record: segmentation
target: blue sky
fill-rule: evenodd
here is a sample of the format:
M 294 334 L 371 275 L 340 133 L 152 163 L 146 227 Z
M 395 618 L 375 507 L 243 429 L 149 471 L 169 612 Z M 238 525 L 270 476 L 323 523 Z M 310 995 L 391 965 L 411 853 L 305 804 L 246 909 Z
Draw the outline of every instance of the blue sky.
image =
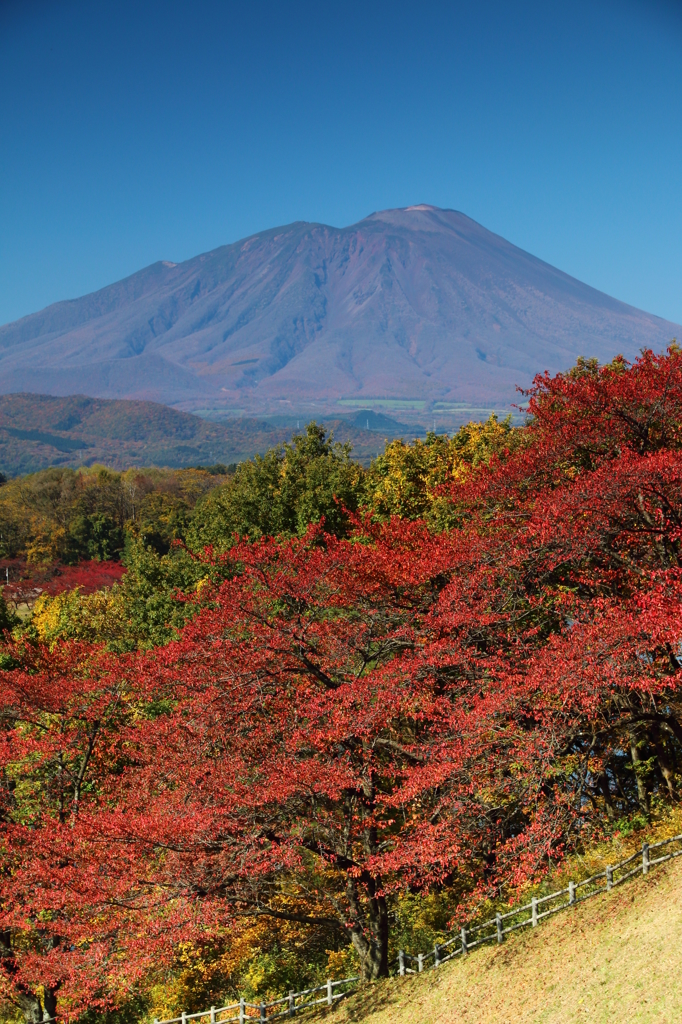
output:
M 682 2 L 623 0 L 532 2 L 340 2 L 177 0 L 0 0 L 0 323 L 108 284 L 159 259 L 180 260 L 277 224 L 303 219 L 347 226 L 374 210 L 423 202 L 460 210 L 528 251 L 622 300 L 682 323 Z

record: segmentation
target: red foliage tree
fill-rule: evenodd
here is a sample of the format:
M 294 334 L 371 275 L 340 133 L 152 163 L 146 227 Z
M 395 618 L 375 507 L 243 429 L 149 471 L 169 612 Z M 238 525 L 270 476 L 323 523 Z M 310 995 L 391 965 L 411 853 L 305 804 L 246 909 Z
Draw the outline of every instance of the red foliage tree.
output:
M 5 600 L 16 607 L 22 604 L 32 606 L 42 594 L 53 595 L 78 588 L 84 594 L 89 594 L 118 582 L 125 573 L 126 569 L 121 563 L 112 561 L 83 561 L 73 566 L 54 564 L 40 567 L 29 566 L 23 561 L 17 559 L 0 562 L 0 571 L 7 570 L 7 583 L 2 590 Z
M 452 724 L 449 706 L 428 677 L 420 684 L 413 669 L 416 653 L 428 634 L 427 615 L 438 593 L 438 571 L 452 559 L 448 540 L 431 537 L 422 527 L 394 527 L 371 535 L 372 544 L 340 542 L 313 529 L 303 541 L 243 545 L 231 553 L 241 571 L 217 591 L 215 604 L 185 630 L 182 640 L 155 655 L 156 686 L 174 699 L 173 713 L 135 731 L 136 765 L 115 790 L 121 811 L 92 818 L 91 842 L 113 836 L 136 847 L 146 882 L 181 899 L 213 901 L 233 913 L 267 914 L 315 924 L 308 911 L 312 893 L 330 925 L 345 930 L 358 951 L 368 978 L 386 973 L 388 952 L 387 855 L 424 823 L 427 803 L 437 816 L 432 774 L 419 779 L 431 748 L 435 753 Z M 437 852 L 427 870 L 434 879 L 448 872 L 460 849 Z M 129 900 L 128 880 L 111 865 L 107 877 L 119 902 Z M 427 862 L 427 841 L 419 844 L 425 870 Z M 398 794 L 408 783 L 415 792 L 404 799 Z M 153 855 L 163 847 L 163 864 Z
M 63 1005 L 67 1010 L 76 993 L 79 1003 L 101 989 L 102 962 L 115 937 L 110 918 L 101 920 L 99 934 L 110 934 L 104 943 L 92 923 L 93 907 L 83 901 L 86 872 L 97 869 L 94 860 L 86 856 L 77 825 L 84 806 L 96 799 L 106 775 L 119 769 L 122 756 L 120 734 L 122 725 L 136 710 L 121 664 L 89 645 L 71 642 L 55 649 L 14 643 L 5 646 L 5 655 L 16 662 L 13 671 L 0 671 L 0 707 L 3 711 L 0 738 L 0 820 L 1 824 L 0 867 L 3 883 L 0 899 L 0 992 L 20 1007 L 29 1023 L 55 1017 L 58 993 L 64 995 Z
M 538 378 L 529 396 L 531 419 L 523 447 L 449 490 L 460 527 L 435 537 L 421 524 L 358 522 L 355 537 L 341 542 L 313 528 L 303 540 L 240 545 L 232 549 L 233 572 L 175 644 L 137 660 L 129 686 L 155 711 L 126 722 L 120 739 L 126 757 L 101 782 L 69 831 L 69 874 L 93 936 L 104 920 L 120 951 L 140 943 L 130 922 L 161 900 L 166 943 L 176 927 L 191 935 L 198 905 L 209 923 L 240 914 L 266 914 L 315 923 L 321 918 L 350 936 L 369 978 L 387 973 L 390 893 L 396 888 L 450 884 L 466 898 L 526 879 L 586 833 L 638 806 L 646 812 L 654 788 L 676 799 L 676 776 L 682 744 L 680 531 L 682 527 L 682 358 L 674 348 L 664 357 L 646 353 L 631 367 L 621 360 L 606 368 L 585 362 L 570 374 Z M 40 865 L 10 878 L 57 878 L 59 843 L 46 848 Z M 147 953 L 160 938 L 151 928 L 144 941 Z
M 547 835 L 560 842 L 604 812 L 613 819 L 632 808 L 633 797 L 646 812 L 651 789 L 663 788 L 673 800 L 682 733 L 680 693 L 680 528 L 682 524 L 682 457 L 680 452 L 682 413 L 682 356 L 674 346 L 665 357 L 647 352 L 631 367 L 622 360 L 601 369 L 588 361 L 564 376 L 537 378 L 529 397 L 530 421 L 523 448 L 505 462 L 482 469 L 471 483 L 453 490 L 453 498 L 466 517 L 465 529 L 484 546 L 477 549 L 474 575 L 486 580 L 488 621 L 472 608 L 479 650 L 503 656 L 498 668 L 487 667 L 501 682 L 520 679 L 526 728 L 529 724 L 547 775 L 528 836 L 544 821 Z

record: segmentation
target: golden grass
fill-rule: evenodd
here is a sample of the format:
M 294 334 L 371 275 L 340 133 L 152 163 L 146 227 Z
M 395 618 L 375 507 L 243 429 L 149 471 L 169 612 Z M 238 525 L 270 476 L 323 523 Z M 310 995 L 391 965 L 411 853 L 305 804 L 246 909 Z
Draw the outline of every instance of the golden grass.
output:
M 538 927 L 510 937 L 504 945 L 475 950 L 469 956 L 417 977 L 390 980 L 362 990 L 331 1013 L 335 1024 L 423 1024 L 569 1024 L 586 1021 L 596 1024 L 672 1024 L 682 1020 L 682 863 L 676 861 L 653 870 L 648 878 L 637 879 L 553 917 Z

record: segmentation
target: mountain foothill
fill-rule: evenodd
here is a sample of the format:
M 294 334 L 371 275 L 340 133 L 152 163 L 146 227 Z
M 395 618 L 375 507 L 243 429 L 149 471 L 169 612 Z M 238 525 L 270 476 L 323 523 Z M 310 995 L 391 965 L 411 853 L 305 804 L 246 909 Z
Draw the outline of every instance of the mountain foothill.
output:
M 116 470 L 146 466 L 186 467 L 197 466 L 231 466 L 286 442 L 297 427 L 296 421 L 242 417 L 216 422 L 151 401 L 96 399 L 81 395 L 62 397 L 25 393 L 0 395 L 0 473 L 12 477 L 48 468 L 105 465 Z M 353 416 L 324 420 L 324 426 L 338 441 L 349 442 L 358 461 L 365 465 L 383 449 L 385 438 L 418 433 L 419 429 L 370 410 L 360 410 Z

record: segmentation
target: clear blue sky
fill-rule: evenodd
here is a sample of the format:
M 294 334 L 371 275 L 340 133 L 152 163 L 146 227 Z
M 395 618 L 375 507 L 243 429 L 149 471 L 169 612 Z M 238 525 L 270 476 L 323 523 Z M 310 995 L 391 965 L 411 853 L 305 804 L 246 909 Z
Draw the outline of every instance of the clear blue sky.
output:
M 205 0 L 0 0 L 0 323 L 108 284 L 160 258 L 178 261 L 276 224 L 305 219 L 347 226 L 374 210 L 425 202 L 462 211 L 530 252 L 622 300 L 682 323 L 682 3 L 659 0 L 589 0 L 440 2 Z

